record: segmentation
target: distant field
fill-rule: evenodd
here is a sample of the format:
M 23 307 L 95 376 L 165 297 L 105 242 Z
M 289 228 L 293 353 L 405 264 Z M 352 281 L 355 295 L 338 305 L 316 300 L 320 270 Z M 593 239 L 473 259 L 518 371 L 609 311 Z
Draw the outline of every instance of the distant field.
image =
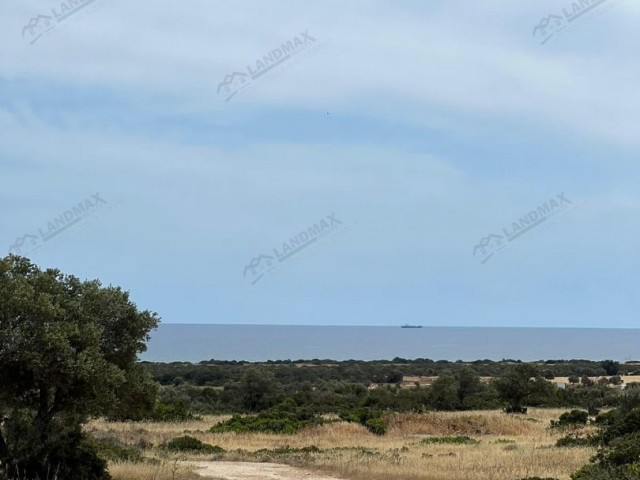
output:
M 208 428 L 229 417 L 209 416 L 200 421 L 181 423 L 148 423 L 140 422 L 112 423 L 96 420 L 87 427 L 95 436 L 113 436 L 130 445 L 145 445 L 145 456 L 160 459 L 160 463 L 153 465 L 123 463 L 111 465 L 113 480 L 155 480 L 196 478 L 186 465 L 185 460 L 265 461 L 290 464 L 346 479 L 359 480 L 389 480 L 412 479 L 419 480 L 513 480 L 529 476 L 552 477 L 568 480 L 569 474 L 588 461 L 594 450 L 586 448 L 556 448 L 554 443 L 562 434 L 548 429 L 550 419 L 556 419 L 564 410 L 531 409 L 527 416 L 510 416 L 497 411 L 415 414 L 392 414 L 388 417 L 389 429 L 385 436 L 375 436 L 359 425 L 340 422 L 310 428 L 293 435 L 246 434 L 227 433 L 215 434 L 207 432 Z M 192 435 L 204 442 L 217 445 L 225 449 L 225 453 L 213 455 L 168 455 L 157 447 L 170 439 L 186 434 Z M 478 442 L 468 444 L 446 443 L 424 443 L 424 439 L 435 436 L 467 436 Z M 312 446 L 318 448 L 308 453 L 294 450 Z
M 403 380 L 400 384 L 401 388 L 412 388 L 418 386 L 430 386 L 439 377 L 435 376 L 404 376 Z M 621 377 L 624 383 L 627 384 L 636 382 L 640 383 L 640 375 L 623 375 Z M 549 381 L 556 384 L 561 383 L 569 383 L 569 377 L 556 377 Z M 482 382 L 487 383 L 491 381 L 494 377 L 479 377 Z M 373 383 L 368 387 L 372 389 L 387 385 L 389 384 L 379 384 Z M 608 379 L 611 377 L 590 377 L 590 379 L 596 382 L 602 378 Z

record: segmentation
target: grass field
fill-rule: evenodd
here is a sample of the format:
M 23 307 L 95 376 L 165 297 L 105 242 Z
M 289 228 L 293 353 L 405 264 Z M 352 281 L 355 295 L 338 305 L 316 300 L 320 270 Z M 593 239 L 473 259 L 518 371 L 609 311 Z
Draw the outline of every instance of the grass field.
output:
M 554 443 L 563 433 L 548 429 L 550 419 L 556 419 L 564 410 L 531 409 L 526 416 L 508 415 L 495 411 L 417 414 L 393 414 L 388 417 L 389 429 L 385 436 L 375 436 L 359 425 L 339 422 L 306 429 L 294 435 L 244 434 L 229 433 L 215 434 L 207 432 L 208 428 L 227 417 L 206 417 L 201 420 L 182 423 L 112 423 L 96 420 L 87 427 L 94 435 L 115 437 L 128 445 L 145 445 L 145 457 L 158 459 L 155 464 L 112 463 L 110 470 L 115 480 L 153 480 L 198 478 L 180 463 L 186 460 L 211 460 L 268 461 L 301 466 L 347 479 L 362 480 L 414 479 L 433 480 L 514 480 L 530 476 L 553 477 L 564 480 L 569 479 L 569 474 L 585 463 L 594 452 L 587 448 L 556 448 Z M 168 454 L 158 447 L 166 441 L 186 433 L 204 442 L 217 445 L 225 449 L 225 453 L 213 455 L 182 455 Z M 467 436 L 478 442 L 471 443 L 427 443 L 422 440 L 434 436 Z M 302 452 L 295 450 L 312 446 L 317 448 Z

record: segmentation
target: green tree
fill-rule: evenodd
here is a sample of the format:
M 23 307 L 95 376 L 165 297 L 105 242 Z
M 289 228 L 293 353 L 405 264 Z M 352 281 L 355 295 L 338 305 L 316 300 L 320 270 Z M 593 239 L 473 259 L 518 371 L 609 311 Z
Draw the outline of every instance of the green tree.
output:
M 243 405 L 249 412 L 258 412 L 269 408 L 275 405 L 281 399 L 278 390 L 278 386 L 272 374 L 254 369 L 247 372 L 243 377 L 240 384 L 240 393 Z
M 459 390 L 459 384 L 457 379 L 453 375 L 446 373 L 439 376 L 432 385 L 429 392 L 429 402 L 434 409 L 441 410 L 454 410 L 460 407 Z
M 494 385 L 501 399 L 509 405 L 510 411 L 520 412 L 526 403 L 536 397 L 540 398 L 551 395 L 553 386 L 542 377 L 539 371 L 534 365 L 526 364 L 519 364 L 512 367 L 508 370 L 500 377 L 496 379 Z
M 466 398 L 476 394 L 481 393 L 484 389 L 479 376 L 473 368 L 466 366 L 457 372 L 455 376 L 458 383 L 458 395 L 460 403 L 463 404 Z
M 386 383 L 397 384 L 403 383 L 402 382 L 404 377 L 402 373 L 399 371 L 393 371 L 387 375 L 386 379 Z
M 150 413 L 155 409 L 158 392 L 158 385 L 152 378 L 148 371 L 143 368 L 140 364 L 135 364 L 125 371 L 125 381 L 117 388 L 116 400 L 106 414 L 110 420 L 116 420 L 123 421 L 128 420 L 139 421 L 148 418 Z
M 610 376 L 616 375 L 618 374 L 620 370 L 620 363 L 612 360 L 605 360 L 600 363 L 601 367 L 605 370 L 606 374 Z
M 41 270 L 26 258 L 10 256 L 0 260 L 0 386 L 0 409 L 3 419 L 0 429 L 0 464 L 7 477 L 48 479 L 55 476 L 69 480 L 88 480 L 109 478 L 103 461 L 99 460 L 81 430 L 81 426 L 89 417 L 111 413 L 123 401 L 118 399 L 126 388 L 136 384 L 144 375 L 136 366 L 137 354 L 144 350 L 149 331 L 157 326 L 159 320 L 156 314 L 148 311 L 139 312 L 127 293 L 116 287 L 102 287 L 99 281 L 83 281 L 54 269 Z M 136 393 L 137 402 L 144 402 Z

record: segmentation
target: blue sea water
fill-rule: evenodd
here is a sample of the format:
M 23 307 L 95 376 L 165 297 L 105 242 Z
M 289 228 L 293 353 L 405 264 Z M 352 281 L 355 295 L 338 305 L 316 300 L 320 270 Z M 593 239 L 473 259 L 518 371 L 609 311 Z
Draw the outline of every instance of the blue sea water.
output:
M 519 359 L 524 361 L 558 359 L 584 359 L 595 360 L 610 359 L 625 361 L 640 359 L 640 329 L 513 328 L 473 327 L 426 327 L 419 329 L 404 329 L 399 327 L 365 326 L 312 326 L 189 324 L 162 324 L 152 335 L 147 352 L 141 355 L 142 360 L 162 362 L 184 361 L 197 362 L 210 359 L 256 361 L 298 359 L 366 360 L 402 358 L 429 358 L 434 360 L 467 361 L 482 359 L 498 360 L 505 359 Z

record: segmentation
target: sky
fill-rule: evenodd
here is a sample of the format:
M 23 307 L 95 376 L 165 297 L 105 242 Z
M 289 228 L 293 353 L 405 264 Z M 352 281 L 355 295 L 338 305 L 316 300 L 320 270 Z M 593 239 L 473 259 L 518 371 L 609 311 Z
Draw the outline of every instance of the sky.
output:
M 156 311 L 166 323 L 482 326 L 529 327 L 637 327 L 640 218 L 640 110 L 638 46 L 640 4 L 629 0 L 443 1 L 211 1 L 27 0 L 0 3 L 0 232 L 3 252 L 27 255 L 38 265 L 125 288 L 139 308 Z

